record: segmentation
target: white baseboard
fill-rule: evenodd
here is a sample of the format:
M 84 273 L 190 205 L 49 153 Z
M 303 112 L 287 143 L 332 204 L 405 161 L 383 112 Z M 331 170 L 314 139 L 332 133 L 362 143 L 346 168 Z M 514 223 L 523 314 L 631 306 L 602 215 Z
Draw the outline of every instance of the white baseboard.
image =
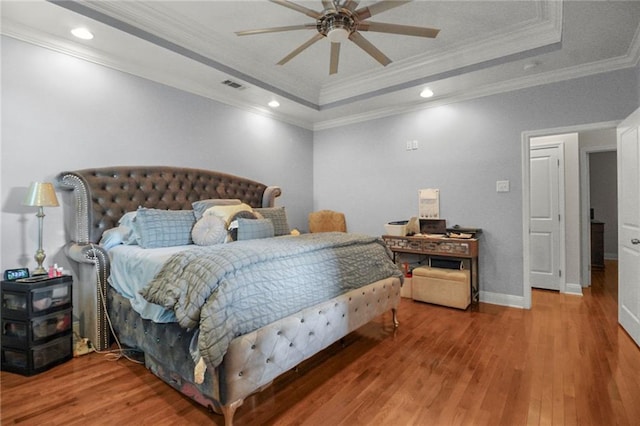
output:
M 580 284 L 570 283 L 565 283 L 565 294 L 569 294 L 574 295 L 581 296 L 583 295 L 582 291 L 582 287 Z
M 510 307 L 524 309 L 524 297 L 483 291 L 480 291 L 479 296 L 480 303 L 481 302 Z

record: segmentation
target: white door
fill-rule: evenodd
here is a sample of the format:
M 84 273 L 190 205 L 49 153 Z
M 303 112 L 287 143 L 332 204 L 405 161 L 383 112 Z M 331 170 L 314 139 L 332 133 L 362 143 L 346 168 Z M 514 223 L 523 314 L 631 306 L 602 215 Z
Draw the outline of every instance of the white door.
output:
M 619 260 L 618 291 L 619 322 L 634 340 L 640 346 L 640 170 L 640 108 L 619 125 L 617 133 L 618 155 L 618 251 Z
M 532 147 L 530 153 L 530 282 L 532 287 L 554 290 L 561 290 L 562 279 L 560 269 L 560 198 L 559 194 L 560 180 L 560 147 L 550 147 L 538 148 Z

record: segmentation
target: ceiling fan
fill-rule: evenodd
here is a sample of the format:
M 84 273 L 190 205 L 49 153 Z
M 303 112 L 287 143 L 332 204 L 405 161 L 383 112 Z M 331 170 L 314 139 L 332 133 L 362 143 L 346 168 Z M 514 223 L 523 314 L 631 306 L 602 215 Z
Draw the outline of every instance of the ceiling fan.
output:
M 239 31 L 235 33 L 240 36 L 307 29 L 314 29 L 318 32 L 310 39 L 291 52 L 276 64 L 283 65 L 316 42 L 325 37 L 331 41 L 330 64 L 330 74 L 335 74 L 338 70 L 339 55 L 341 43 L 349 39 L 384 66 L 392 62 L 389 58 L 370 42 L 362 36 L 361 32 L 366 31 L 435 38 L 440 30 L 436 29 L 370 21 L 366 20 L 375 15 L 410 2 L 411 0 L 404 1 L 398 0 L 383 0 L 366 7 L 358 8 L 359 1 L 351 0 L 321 0 L 324 9 L 319 12 L 287 0 L 269 0 L 275 3 L 304 14 L 315 19 L 315 23 L 302 24 L 289 26 Z

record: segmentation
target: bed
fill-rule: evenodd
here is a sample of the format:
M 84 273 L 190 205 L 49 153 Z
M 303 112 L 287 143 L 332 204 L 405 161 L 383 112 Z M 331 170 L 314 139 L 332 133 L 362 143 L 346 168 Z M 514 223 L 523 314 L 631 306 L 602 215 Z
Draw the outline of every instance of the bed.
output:
M 64 250 L 71 261 L 74 277 L 74 314 L 79 318 L 81 335 L 88 337 L 98 350 L 111 346 L 111 325 L 120 344 L 143 351 L 145 364 L 152 373 L 195 401 L 224 416 L 226 425 L 232 425 L 235 412 L 246 397 L 266 387 L 277 377 L 378 316 L 391 311 L 390 320 L 396 328 L 402 274 L 392 262 L 384 242 L 378 238 L 344 233 L 290 235 L 283 207 L 275 207 L 275 200 L 281 193 L 280 188 L 225 173 L 207 170 L 158 166 L 125 166 L 79 170 L 58 174 L 58 186 L 69 191 L 63 197 L 66 234 L 70 239 Z M 182 228 L 189 211 L 195 217 L 188 242 L 180 240 L 185 232 L 175 232 L 177 240 L 168 243 L 162 239 Z M 219 223 L 224 223 L 225 243 L 220 242 Z M 132 224 L 122 225 L 126 217 L 135 217 Z M 137 241 L 128 245 L 126 240 L 135 233 Z M 200 232 L 206 222 L 207 233 Z M 217 242 L 207 240 L 215 234 Z

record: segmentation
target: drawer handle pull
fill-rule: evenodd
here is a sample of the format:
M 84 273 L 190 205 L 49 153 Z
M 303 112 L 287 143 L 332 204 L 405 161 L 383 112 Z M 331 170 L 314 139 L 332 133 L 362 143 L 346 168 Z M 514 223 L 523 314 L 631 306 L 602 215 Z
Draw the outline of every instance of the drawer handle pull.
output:
M 634 245 L 640 244 L 640 240 L 635 238 L 633 239 L 631 239 L 631 243 Z

